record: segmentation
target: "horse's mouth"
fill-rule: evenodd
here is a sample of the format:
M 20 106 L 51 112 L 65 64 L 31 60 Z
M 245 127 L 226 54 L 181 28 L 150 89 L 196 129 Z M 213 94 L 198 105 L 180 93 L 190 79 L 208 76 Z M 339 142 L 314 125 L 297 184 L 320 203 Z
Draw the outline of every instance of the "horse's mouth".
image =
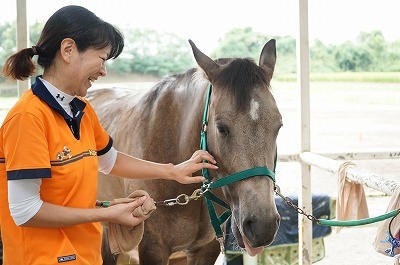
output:
M 235 236 L 239 246 L 244 249 L 245 249 L 247 253 L 251 256 L 254 256 L 260 254 L 263 250 L 265 246 L 261 246 L 255 247 L 251 246 L 251 244 L 244 234 L 242 233 L 234 221 L 232 223 L 232 229 L 234 236 Z

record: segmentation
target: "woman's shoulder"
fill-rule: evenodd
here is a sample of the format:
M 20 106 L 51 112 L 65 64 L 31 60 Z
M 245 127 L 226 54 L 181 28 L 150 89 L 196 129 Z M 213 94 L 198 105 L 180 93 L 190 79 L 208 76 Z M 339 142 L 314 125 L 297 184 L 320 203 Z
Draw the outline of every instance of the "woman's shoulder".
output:
M 32 92 L 32 90 L 28 89 L 21 97 L 10 110 L 5 119 L 4 122 L 5 123 L 10 120 L 14 117 L 18 115 L 32 115 L 38 118 L 48 116 L 50 110 L 48 105 L 35 95 Z

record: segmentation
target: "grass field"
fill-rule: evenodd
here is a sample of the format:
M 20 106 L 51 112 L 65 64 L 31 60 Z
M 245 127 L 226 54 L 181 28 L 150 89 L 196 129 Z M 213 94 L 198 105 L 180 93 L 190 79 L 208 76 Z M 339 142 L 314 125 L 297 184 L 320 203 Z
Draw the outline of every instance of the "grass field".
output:
M 400 83 L 400 72 L 341 72 L 339 73 L 311 73 L 310 76 L 311 81 L 318 82 L 363 82 L 396 83 Z M 297 77 L 296 74 L 283 74 L 281 75 L 276 75 L 274 79 L 278 81 L 295 82 Z

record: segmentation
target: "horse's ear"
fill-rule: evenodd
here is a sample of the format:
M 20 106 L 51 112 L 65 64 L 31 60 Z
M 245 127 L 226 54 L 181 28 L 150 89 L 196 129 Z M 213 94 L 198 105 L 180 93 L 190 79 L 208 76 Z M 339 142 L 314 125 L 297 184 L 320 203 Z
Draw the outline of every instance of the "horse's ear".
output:
M 210 82 L 216 81 L 215 80 L 215 78 L 220 67 L 217 63 L 202 52 L 197 48 L 193 41 L 189 40 L 193 53 L 193 54 L 198 65 L 201 67 L 208 77 Z
M 268 74 L 270 79 L 271 79 L 273 74 L 276 62 L 276 43 L 275 39 L 271 39 L 271 40 L 267 42 L 263 48 L 261 53 L 259 62 L 259 66 L 266 70 Z

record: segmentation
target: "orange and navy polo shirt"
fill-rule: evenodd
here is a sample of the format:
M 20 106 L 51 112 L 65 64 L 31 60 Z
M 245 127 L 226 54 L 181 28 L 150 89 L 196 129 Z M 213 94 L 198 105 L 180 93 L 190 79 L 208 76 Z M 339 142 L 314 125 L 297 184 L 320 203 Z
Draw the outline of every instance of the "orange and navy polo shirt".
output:
M 112 139 L 102 127 L 94 110 L 86 99 L 76 97 L 70 104 L 73 114 L 72 119 L 62 108 L 40 80 L 36 78 L 35 84 L 26 92 L 9 112 L 0 129 L 0 214 L 1 234 L 3 242 L 3 265 L 39 265 L 64 263 L 68 264 L 102 264 L 101 251 L 101 228 L 99 223 L 90 223 L 60 228 L 33 228 L 16 226 L 10 214 L 8 203 L 7 180 L 41 178 L 42 182 L 40 190 L 41 199 L 46 202 L 63 206 L 81 208 L 93 208 L 96 200 L 98 177 L 98 161 L 96 156 L 106 153 L 112 147 Z

